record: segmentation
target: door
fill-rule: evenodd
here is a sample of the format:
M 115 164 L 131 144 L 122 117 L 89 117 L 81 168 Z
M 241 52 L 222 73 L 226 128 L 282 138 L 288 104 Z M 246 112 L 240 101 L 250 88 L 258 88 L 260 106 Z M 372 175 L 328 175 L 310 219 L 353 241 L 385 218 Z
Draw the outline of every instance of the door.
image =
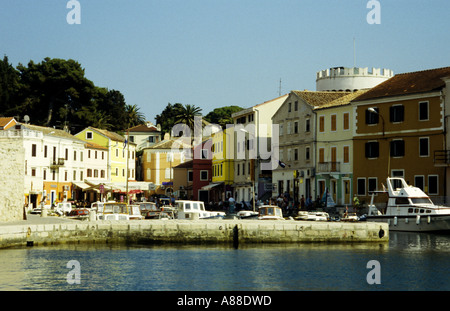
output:
M 351 200 L 350 191 L 350 180 L 346 179 L 344 180 L 343 181 L 343 188 L 344 200 L 344 204 L 350 204 L 350 198 Z

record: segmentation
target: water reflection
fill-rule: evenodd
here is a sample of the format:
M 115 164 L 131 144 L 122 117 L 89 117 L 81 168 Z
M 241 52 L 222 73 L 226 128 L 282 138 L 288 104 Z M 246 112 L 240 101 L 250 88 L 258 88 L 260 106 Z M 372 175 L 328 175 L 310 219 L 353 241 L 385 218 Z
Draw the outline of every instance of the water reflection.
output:
M 450 236 L 409 233 L 391 232 L 389 243 L 327 244 L 322 243 L 277 245 L 271 244 L 256 244 L 246 245 L 240 244 L 238 250 L 228 245 L 68 245 L 0 250 L 0 290 L 122 290 L 126 291 L 159 290 L 237 290 L 437 290 L 450 290 L 448 270 L 448 255 L 450 251 Z M 382 284 L 378 286 L 368 285 L 366 281 L 367 270 L 366 265 L 369 260 L 379 260 L 382 270 Z M 66 265 L 69 260 L 78 260 L 81 265 L 81 284 L 68 285 L 66 277 L 69 270 Z

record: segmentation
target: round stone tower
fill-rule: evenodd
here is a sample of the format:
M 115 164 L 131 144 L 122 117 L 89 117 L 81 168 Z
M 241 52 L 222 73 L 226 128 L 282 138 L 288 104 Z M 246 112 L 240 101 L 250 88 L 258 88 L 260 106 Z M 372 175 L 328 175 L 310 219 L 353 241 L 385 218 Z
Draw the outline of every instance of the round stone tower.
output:
M 365 68 L 354 67 L 350 68 L 342 67 L 335 67 L 317 72 L 316 87 L 316 91 L 353 91 L 371 88 L 389 79 L 394 76 L 393 70 L 388 69 L 372 68 L 370 72 L 367 67 Z

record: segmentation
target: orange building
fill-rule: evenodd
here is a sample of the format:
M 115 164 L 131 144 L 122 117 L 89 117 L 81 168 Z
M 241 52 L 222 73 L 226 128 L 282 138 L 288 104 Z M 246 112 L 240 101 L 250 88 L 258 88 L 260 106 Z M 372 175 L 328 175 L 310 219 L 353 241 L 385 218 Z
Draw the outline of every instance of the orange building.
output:
M 353 164 L 355 192 L 359 199 L 368 203 L 370 199 L 369 192 L 373 190 L 381 190 L 386 178 L 397 176 L 402 177 L 410 184 L 419 187 L 432 197 L 445 196 L 445 168 L 434 165 L 434 152 L 443 149 L 445 140 L 444 113 L 444 103 L 442 95 L 445 88 L 445 82 L 441 79 L 450 75 L 450 67 L 442 68 L 401 74 L 397 75 L 358 97 L 352 103 L 355 115 Z

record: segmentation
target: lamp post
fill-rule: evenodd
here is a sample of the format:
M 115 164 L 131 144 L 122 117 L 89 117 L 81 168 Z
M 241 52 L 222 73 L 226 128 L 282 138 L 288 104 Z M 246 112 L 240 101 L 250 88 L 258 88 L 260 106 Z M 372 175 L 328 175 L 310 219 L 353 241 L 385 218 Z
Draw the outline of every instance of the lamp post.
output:
M 372 113 L 374 113 L 381 117 L 382 121 L 382 133 L 384 139 L 385 137 L 385 122 L 384 118 L 375 108 L 371 107 L 367 109 Z M 388 157 L 388 163 L 387 174 L 389 177 L 390 165 L 390 145 L 388 141 L 388 150 L 389 148 Z

